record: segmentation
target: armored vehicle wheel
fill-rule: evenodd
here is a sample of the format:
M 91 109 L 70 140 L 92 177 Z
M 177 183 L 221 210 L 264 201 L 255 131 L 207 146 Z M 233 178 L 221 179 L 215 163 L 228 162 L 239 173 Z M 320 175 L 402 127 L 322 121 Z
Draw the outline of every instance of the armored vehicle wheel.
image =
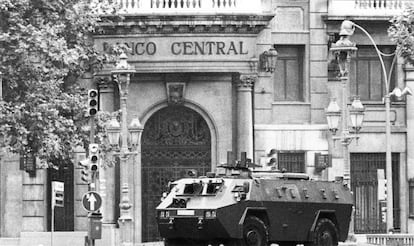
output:
M 260 219 L 254 216 L 250 216 L 245 219 L 243 226 L 243 238 L 241 241 L 240 245 L 245 246 L 267 246 L 268 244 L 268 233 L 267 228 L 264 222 Z
M 332 221 L 326 218 L 323 218 L 318 220 L 315 230 L 313 242 L 304 245 L 308 246 L 337 246 L 338 244 L 338 233 L 336 227 Z

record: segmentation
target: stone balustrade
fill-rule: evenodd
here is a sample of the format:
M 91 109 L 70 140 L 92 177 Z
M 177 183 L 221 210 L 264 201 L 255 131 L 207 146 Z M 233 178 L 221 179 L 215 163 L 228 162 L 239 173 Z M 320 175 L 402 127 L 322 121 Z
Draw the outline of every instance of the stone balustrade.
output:
M 414 246 L 414 235 L 412 234 L 367 234 L 367 243 L 375 245 L 398 246 Z
M 379 17 L 388 18 L 401 13 L 405 7 L 409 4 L 413 4 L 413 0 L 329 0 L 328 13 L 329 16 L 359 16 L 360 18 L 369 17 Z
M 261 6 L 261 0 L 116 0 L 116 3 L 119 5 L 121 13 L 130 14 L 217 14 L 224 13 L 222 14 L 235 13 L 258 13 L 262 11 Z

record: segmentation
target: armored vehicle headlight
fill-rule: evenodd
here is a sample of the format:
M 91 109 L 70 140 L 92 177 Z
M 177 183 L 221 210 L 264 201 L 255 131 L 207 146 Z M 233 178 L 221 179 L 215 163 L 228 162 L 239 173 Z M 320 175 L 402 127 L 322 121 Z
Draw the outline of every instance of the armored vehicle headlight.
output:
M 166 218 L 170 217 L 170 212 L 169 211 L 165 211 L 165 216 Z
M 160 218 L 165 218 L 165 213 L 166 212 L 162 211 L 160 213 Z
M 205 211 L 205 218 L 215 218 L 216 216 L 216 211 L 212 210 L 208 211 Z

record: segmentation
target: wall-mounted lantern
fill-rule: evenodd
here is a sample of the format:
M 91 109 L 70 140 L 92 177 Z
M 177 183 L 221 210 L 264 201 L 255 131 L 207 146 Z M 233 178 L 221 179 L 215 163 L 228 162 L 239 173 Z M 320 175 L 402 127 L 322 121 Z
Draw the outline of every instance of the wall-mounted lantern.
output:
M 350 118 L 353 130 L 358 133 L 362 127 L 364 117 L 364 113 L 365 109 L 360 100 L 357 96 L 353 101 L 349 110 Z
M 263 52 L 260 56 L 260 68 L 264 71 L 268 72 L 273 73 L 276 68 L 278 53 L 274 47 L 272 47 L 268 50 Z
M 341 117 L 341 110 L 339 106 L 336 101 L 336 98 L 331 98 L 331 100 L 325 112 L 326 112 L 327 121 L 329 130 L 334 134 L 336 134 L 336 132 L 338 129 L 339 122 Z

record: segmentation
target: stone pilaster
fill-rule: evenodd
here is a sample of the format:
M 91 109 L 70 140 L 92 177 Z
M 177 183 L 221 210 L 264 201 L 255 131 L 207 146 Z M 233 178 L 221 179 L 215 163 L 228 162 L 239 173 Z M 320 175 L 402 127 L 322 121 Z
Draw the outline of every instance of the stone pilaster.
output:
M 406 106 L 407 128 L 407 161 L 406 166 L 407 170 L 406 176 L 408 180 L 414 177 L 414 152 L 412 151 L 414 148 L 414 96 L 406 96 Z M 405 80 L 406 86 L 410 88 L 410 89 L 414 89 L 414 66 L 406 64 L 404 68 L 405 72 Z M 414 227 L 414 221 L 408 218 L 408 225 L 405 225 L 404 221 L 402 221 L 402 232 L 413 231 Z M 401 194 L 408 194 L 407 180 L 403 179 L 401 181 L 405 189 L 401 190 Z M 405 200 L 407 205 L 409 202 L 408 196 Z
M 115 218 L 116 212 L 117 207 L 115 203 L 116 199 L 115 182 L 115 166 L 109 167 L 101 171 L 100 177 L 101 187 L 101 194 L 103 198 L 103 204 L 102 208 L 103 218 L 103 224 L 111 224 L 115 225 L 118 218 Z M 115 110 L 114 103 L 114 84 L 109 77 L 104 77 L 102 78 L 98 78 L 97 84 L 99 89 L 99 111 L 105 111 L 112 112 Z
M 257 74 L 241 74 L 237 83 L 237 138 L 237 144 L 236 153 L 238 157 L 242 151 L 247 153 L 247 158 L 253 159 L 254 154 L 253 139 L 253 115 L 252 94 L 254 85 L 257 79 Z

